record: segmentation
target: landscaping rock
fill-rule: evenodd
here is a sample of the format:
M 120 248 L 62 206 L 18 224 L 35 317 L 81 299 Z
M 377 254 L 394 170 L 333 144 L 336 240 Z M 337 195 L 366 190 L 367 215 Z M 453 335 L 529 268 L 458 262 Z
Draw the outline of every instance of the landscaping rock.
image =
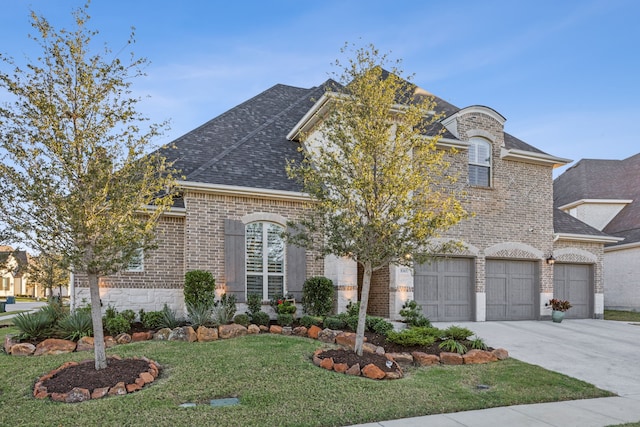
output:
M 210 328 L 203 326 L 199 326 L 196 333 L 197 337 L 197 341 L 202 342 L 208 342 L 218 340 L 219 336 L 218 335 L 218 328 Z
M 369 343 L 365 342 L 363 344 L 363 351 L 368 353 L 385 355 L 385 351 L 383 347 L 374 345 L 374 344 Z
M 77 341 L 76 351 L 80 352 L 81 351 L 93 351 L 94 349 L 94 339 L 95 338 L 86 336 L 81 338 Z
M 271 325 L 269 328 L 269 332 L 272 334 L 282 334 L 283 329 L 282 326 L 276 325 Z
M 117 345 L 117 343 L 114 337 L 110 336 L 106 336 L 104 339 L 106 349 L 107 348 L 111 348 Z
M 146 384 L 150 383 L 154 381 L 154 376 L 150 373 L 146 372 L 142 372 L 139 376 L 140 379 Z
M 66 402 L 67 394 L 65 393 L 52 393 L 50 396 L 51 400 L 59 402 Z
M 304 337 L 308 336 L 307 335 L 308 330 L 307 329 L 305 326 L 299 326 L 293 329 L 293 334 L 297 336 Z
M 265 325 L 260 325 L 259 327 L 261 332 L 268 332 L 270 328 Z
M 14 339 L 14 335 L 10 334 L 7 334 L 4 339 L 4 350 L 6 354 L 11 354 L 11 347 L 19 342 Z
M 361 372 L 360 365 L 356 363 L 345 371 L 345 374 L 355 376 L 360 376 L 361 374 Z
M 497 348 L 499 349 L 494 349 L 492 352 L 495 357 L 499 360 L 504 360 L 508 358 L 509 358 L 509 354 L 507 350 L 503 348 Z
M 232 324 L 228 325 L 223 325 L 218 328 L 219 334 L 220 339 L 227 339 L 234 338 L 242 336 L 247 335 L 248 331 L 246 327 L 238 324 Z
M 385 378 L 386 375 L 384 371 L 383 371 L 375 365 L 373 364 L 367 364 L 362 370 L 362 375 L 368 378 L 373 379 L 381 379 Z
M 138 342 L 142 341 L 151 340 L 153 337 L 152 333 L 147 331 L 148 332 L 136 332 L 132 334 L 132 341 L 134 342 Z
M 11 347 L 11 355 L 18 356 L 26 356 L 34 354 L 36 348 L 37 347 L 32 344 L 28 343 L 17 343 Z
M 187 342 L 193 342 L 197 341 L 197 335 L 195 331 L 192 326 L 183 326 L 182 328 L 185 334 Z
M 167 341 L 172 331 L 170 328 L 162 328 L 155 333 L 153 338 L 154 340 Z
M 129 394 L 130 393 L 141 390 L 142 388 L 141 386 L 136 383 L 132 383 L 134 384 L 127 384 L 126 386 L 126 390 Z
M 288 336 L 292 335 L 293 331 L 291 326 L 283 326 L 282 329 L 282 335 L 286 335 Z
M 91 399 L 98 399 L 103 397 L 106 396 L 109 390 L 109 387 L 106 387 L 102 388 L 95 388 L 91 394 Z
M 348 370 L 349 366 L 345 363 L 334 363 L 333 368 L 334 371 L 340 373 L 344 373 Z
M 127 393 L 126 387 L 124 382 L 119 382 L 114 386 L 109 389 L 108 394 L 110 396 L 122 395 L 126 395 Z
M 308 329 L 307 333 L 308 337 L 314 339 L 318 339 L 318 335 L 322 330 L 321 328 L 315 325 L 313 325 Z
M 389 359 L 394 361 L 399 364 L 410 365 L 408 364 L 413 364 L 414 360 L 412 355 L 408 353 L 386 353 L 385 356 Z
M 351 349 L 355 349 L 356 334 L 352 332 L 340 332 L 336 335 L 335 340 L 335 342 L 340 345 L 342 345 Z M 366 342 L 366 337 L 364 339 Z
M 323 358 L 320 364 L 320 367 L 329 370 L 333 370 L 334 362 L 333 358 L 325 358 L 324 360 Z
M 188 340 L 187 332 L 184 328 L 180 327 L 176 327 L 178 328 L 173 329 L 169 335 L 168 337 L 168 341 L 176 341 L 187 342 Z
M 34 355 L 38 356 L 41 355 L 54 355 L 68 353 L 75 351 L 76 347 L 76 343 L 72 341 L 54 338 L 50 338 L 43 341 L 37 345 L 35 350 Z
M 441 353 L 440 354 L 440 360 L 442 364 L 449 365 L 459 365 L 463 364 L 463 359 L 461 355 L 456 353 L 448 352 L 443 352 Z
M 260 332 L 260 328 L 259 326 L 254 324 L 250 324 L 247 329 L 248 330 L 248 334 L 259 334 Z
M 476 349 L 472 349 L 467 353 L 462 356 L 464 364 L 482 364 L 492 362 L 494 362 L 498 360 L 496 356 L 491 353 L 492 352 Z
M 336 331 L 326 328 L 321 331 L 318 335 L 318 340 L 319 340 L 326 343 L 335 343 L 336 337 L 340 331 Z
M 411 353 L 413 357 L 415 364 L 419 366 L 427 366 L 436 365 L 440 363 L 440 359 L 437 355 L 431 354 L 416 351 Z
M 115 338 L 116 342 L 121 345 L 128 344 L 132 342 L 132 336 L 127 333 L 119 333 Z
M 401 371 L 394 371 L 392 372 L 386 372 L 385 375 L 385 379 L 391 379 L 389 380 L 395 379 L 399 379 L 403 377 L 403 375 Z
M 77 403 L 92 399 L 89 390 L 84 388 L 74 387 L 70 392 L 66 394 L 66 398 L 64 401 L 67 403 Z

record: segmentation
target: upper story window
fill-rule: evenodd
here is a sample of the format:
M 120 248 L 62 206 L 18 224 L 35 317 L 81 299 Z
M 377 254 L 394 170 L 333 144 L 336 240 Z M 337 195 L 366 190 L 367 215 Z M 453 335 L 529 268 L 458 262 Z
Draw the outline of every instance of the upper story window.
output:
M 476 186 L 491 187 L 491 144 L 486 140 L 482 138 L 471 138 L 469 141 L 469 185 Z
M 284 230 L 283 226 L 267 222 L 254 222 L 245 225 L 246 271 L 246 278 L 247 294 L 259 294 L 264 301 L 270 299 L 276 295 L 283 295 L 285 291 L 285 243 L 281 235 Z

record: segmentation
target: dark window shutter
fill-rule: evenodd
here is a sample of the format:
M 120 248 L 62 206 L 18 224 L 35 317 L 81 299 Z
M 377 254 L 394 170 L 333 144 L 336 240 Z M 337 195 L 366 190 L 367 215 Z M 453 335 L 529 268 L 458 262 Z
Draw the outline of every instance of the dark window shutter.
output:
M 302 291 L 304 282 L 306 279 L 306 251 L 304 248 L 290 244 L 287 245 L 286 264 L 286 274 L 287 292 L 292 294 L 293 298 L 298 302 L 302 300 Z
M 225 219 L 225 244 L 224 242 L 226 291 L 230 295 L 235 295 L 238 302 L 245 302 L 245 225 L 240 221 Z

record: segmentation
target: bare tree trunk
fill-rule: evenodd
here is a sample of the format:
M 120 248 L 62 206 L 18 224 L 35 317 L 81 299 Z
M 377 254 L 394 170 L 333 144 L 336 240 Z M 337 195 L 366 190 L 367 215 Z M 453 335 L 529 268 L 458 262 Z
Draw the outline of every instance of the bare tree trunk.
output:
M 366 323 L 366 317 L 368 302 L 372 272 L 372 265 L 370 261 L 364 262 L 364 270 L 360 303 L 356 336 L 355 347 L 354 349 L 357 355 L 362 356 L 363 352 L 364 335 Z
M 95 369 L 98 370 L 105 369 L 107 366 L 106 350 L 105 346 L 103 328 L 101 304 L 99 289 L 99 280 L 98 275 L 94 273 L 89 273 L 88 277 L 90 293 L 91 312 L 94 336 Z

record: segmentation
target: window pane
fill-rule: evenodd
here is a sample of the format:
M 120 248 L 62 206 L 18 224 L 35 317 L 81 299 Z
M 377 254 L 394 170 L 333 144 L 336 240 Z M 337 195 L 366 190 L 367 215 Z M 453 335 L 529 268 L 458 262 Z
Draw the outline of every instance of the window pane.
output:
M 490 173 L 490 168 L 488 167 L 473 165 L 469 165 L 469 184 L 476 186 L 482 186 L 489 187 L 490 183 L 489 175 Z
M 251 223 L 246 226 L 246 272 L 262 272 L 263 268 L 263 232 L 262 223 Z
M 268 298 L 272 298 L 277 295 L 283 295 L 283 276 L 268 276 Z
M 284 266 L 284 242 L 281 236 L 283 228 L 274 224 L 267 224 L 268 252 L 268 273 L 282 273 Z
M 263 296 L 263 275 L 247 275 L 247 294 L 255 294 L 260 295 L 261 299 Z
M 127 266 L 126 271 L 143 271 L 144 267 L 144 252 L 142 248 L 138 248 Z

